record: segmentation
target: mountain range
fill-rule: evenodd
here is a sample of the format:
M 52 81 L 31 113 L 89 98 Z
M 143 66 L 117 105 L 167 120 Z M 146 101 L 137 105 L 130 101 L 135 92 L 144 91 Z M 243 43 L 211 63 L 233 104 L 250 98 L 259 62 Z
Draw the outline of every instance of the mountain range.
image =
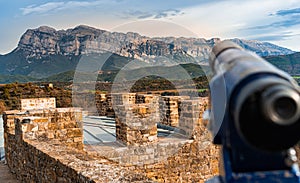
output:
M 222 40 L 218 38 L 214 38 L 207 40 L 203 38 L 165 37 L 160 37 L 152 38 L 132 32 L 124 33 L 106 31 L 87 26 L 81 25 L 72 29 L 62 30 L 56 30 L 45 25 L 35 29 L 28 29 L 21 37 L 17 47 L 11 52 L 5 55 L 0 55 L 0 83 L 6 77 L 13 78 L 16 76 L 28 77 L 28 80 L 46 78 L 60 73 L 74 71 L 78 63 L 83 60 L 91 64 L 96 54 L 102 58 L 106 58 L 102 68 L 97 68 L 89 67 L 95 72 L 99 70 L 118 70 L 132 60 L 136 60 L 140 61 L 141 65 L 146 64 L 149 66 L 171 66 L 179 64 L 186 64 L 190 63 L 197 64 L 207 64 L 207 60 L 211 50 L 214 45 Z M 299 71 L 298 67 L 293 65 L 293 61 L 289 61 L 289 59 L 299 58 L 299 54 L 291 50 L 270 43 L 251 40 L 236 39 L 231 40 L 246 49 L 265 57 L 276 65 L 295 74 Z M 283 55 L 292 55 L 293 56 L 285 56 Z

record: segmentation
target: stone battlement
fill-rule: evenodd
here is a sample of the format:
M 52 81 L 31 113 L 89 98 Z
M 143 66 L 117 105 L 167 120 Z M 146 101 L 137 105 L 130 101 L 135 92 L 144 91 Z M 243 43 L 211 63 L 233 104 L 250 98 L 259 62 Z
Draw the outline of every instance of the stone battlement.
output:
M 10 111 L 4 112 L 3 116 L 4 122 L 4 128 L 5 132 L 15 135 L 17 139 L 22 140 L 30 140 L 47 141 L 52 140 L 65 145 L 74 147 L 79 149 L 83 149 L 82 117 L 81 109 L 77 108 L 59 108 L 55 109 L 38 110 L 24 111 Z
M 56 107 L 56 99 L 54 98 L 31 98 L 29 99 L 21 99 L 21 110 L 29 110 L 46 109 L 55 109 Z
M 159 119 L 158 97 L 154 96 L 150 99 L 146 100 L 148 102 L 142 101 L 145 103 L 141 103 L 135 104 L 135 94 L 117 94 L 115 98 L 117 104 L 124 104 L 122 105 L 115 105 L 116 121 L 116 137 L 123 142 L 128 145 L 138 145 L 150 143 L 157 141 L 157 127 L 156 123 L 160 120 Z
M 7 163 L 10 168 L 22 182 L 130 182 L 201 182 L 218 173 L 218 148 L 211 144 L 210 136 L 202 120 L 201 115 L 207 106 L 208 98 L 193 100 L 181 100 L 179 121 L 176 127 L 181 132 L 164 137 L 158 137 L 158 124 L 161 120 L 160 97 L 149 95 L 139 95 L 131 93 L 127 94 L 117 94 L 110 99 L 115 101 L 114 111 L 116 118 L 116 142 L 99 145 L 83 145 L 83 121 L 81 108 L 62 108 L 13 111 L 6 111 L 3 116 L 4 124 L 5 147 Z M 123 145 L 117 146 L 118 142 L 122 142 Z

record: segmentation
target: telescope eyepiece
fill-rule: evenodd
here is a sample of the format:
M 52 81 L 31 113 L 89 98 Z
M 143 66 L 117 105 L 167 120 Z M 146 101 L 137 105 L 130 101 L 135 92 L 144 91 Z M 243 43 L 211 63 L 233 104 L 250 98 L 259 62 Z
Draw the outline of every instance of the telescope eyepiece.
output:
M 284 86 L 275 86 L 277 85 L 270 87 L 263 92 L 262 97 L 262 111 L 264 115 L 264 117 L 270 121 L 279 125 L 290 125 L 295 123 L 299 120 L 300 116 L 300 97 L 298 92 L 291 88 Z

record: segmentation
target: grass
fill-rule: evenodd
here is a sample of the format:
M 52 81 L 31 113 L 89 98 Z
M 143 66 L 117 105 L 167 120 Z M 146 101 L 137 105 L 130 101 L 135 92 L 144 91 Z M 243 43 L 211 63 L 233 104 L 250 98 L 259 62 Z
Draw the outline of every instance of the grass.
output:
M 201 93 L 202 92 L 208 91 L 208 89 L 206 88 L 202 89 L 200 89 L 197 91 Z

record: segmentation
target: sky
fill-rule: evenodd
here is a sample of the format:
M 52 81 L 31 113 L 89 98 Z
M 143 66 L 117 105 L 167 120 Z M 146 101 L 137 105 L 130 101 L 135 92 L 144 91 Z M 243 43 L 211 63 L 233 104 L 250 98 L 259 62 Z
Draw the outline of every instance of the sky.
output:
M 86 25 L 105 30 L 117 32 L 137 32 L 142 35 L 151 36 L 166 36 L 207 38 L 205 39 L 215 38 L 228 39 L 233 38 L 250 39 L 268 42 L 291 49 L 295 51 L 300 51 L 300 6 L 300 0 L 222 0 L 125 0 L 68 0 L 64 1 L 58 0 L 0 0 L 0 41 L 0 54 L 6 54 L 16 48 L 19 40 L 22 35 L 28 29 L 33 29 L 45 25 L 52 27 L 58 30 L 73 28 L 79 25 Z

